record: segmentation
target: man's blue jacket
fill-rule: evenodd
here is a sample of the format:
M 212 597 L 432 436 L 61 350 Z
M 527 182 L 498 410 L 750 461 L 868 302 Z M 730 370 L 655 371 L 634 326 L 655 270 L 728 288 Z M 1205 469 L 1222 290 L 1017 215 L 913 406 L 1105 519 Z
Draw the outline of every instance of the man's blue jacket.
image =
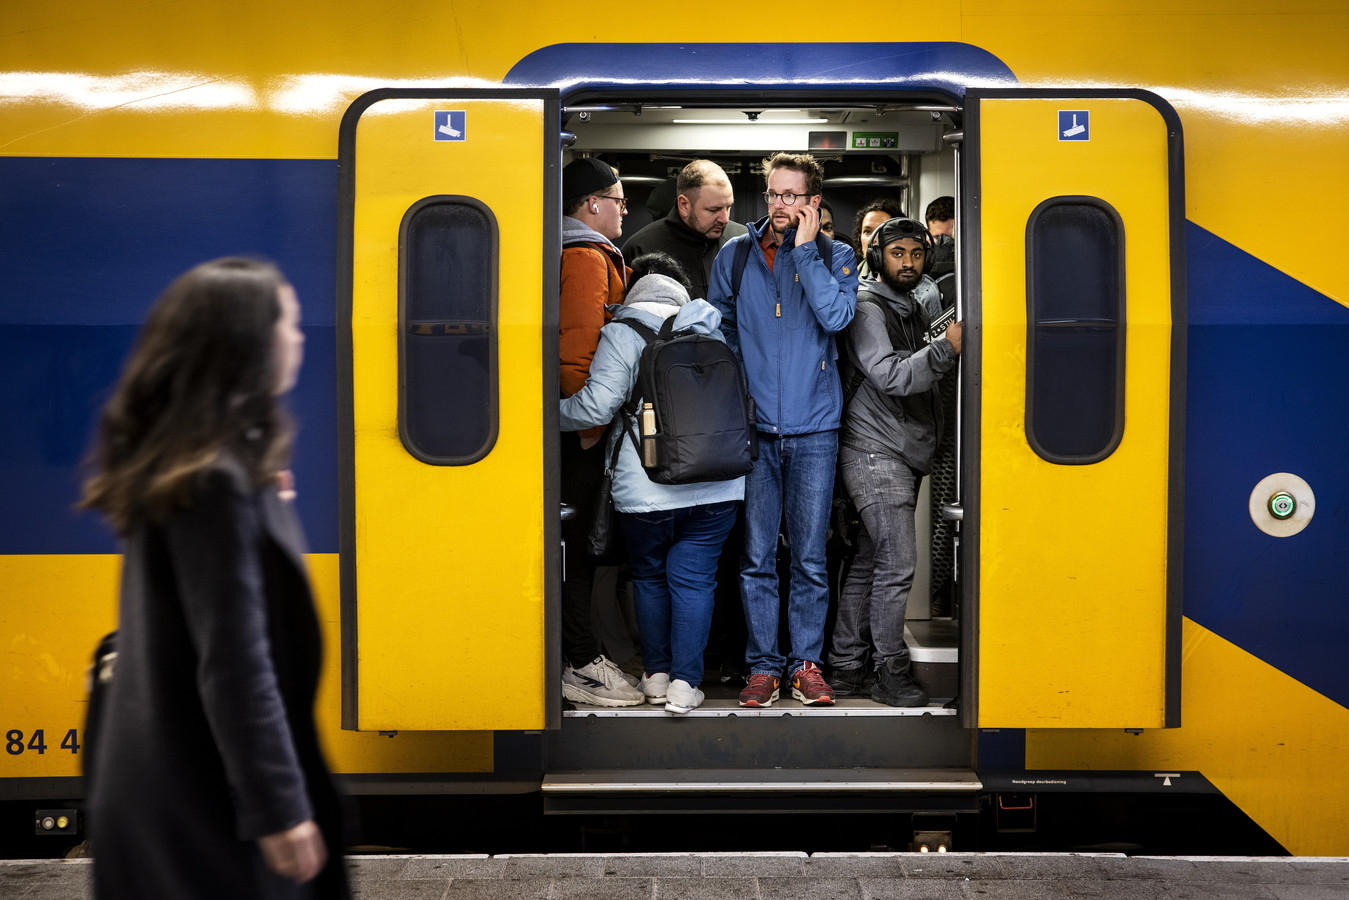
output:
M 721 312 L 721 330 L 728 344 L 742 359 L 749 390 L 757 406 L 757 430 L 775 435 L 797 435 L 839 428 L 843 400 L 833 335 L 845 328 L 854 316 L 858 280 L 852 249 L 842 241 L 833 242 L 831 266 L 826 268 L 814 241 L 795 247 L 795 229 L 787 230 L 771 271 L 759 242 L 770 223 L 767 217 L 749 225 L 749 233 L 730 240 L 720 251 L 713 266 L 707 299 Z M 740 240 L 753 243 L 737 297 L 731 298 L 731 279 L 735 249 Z

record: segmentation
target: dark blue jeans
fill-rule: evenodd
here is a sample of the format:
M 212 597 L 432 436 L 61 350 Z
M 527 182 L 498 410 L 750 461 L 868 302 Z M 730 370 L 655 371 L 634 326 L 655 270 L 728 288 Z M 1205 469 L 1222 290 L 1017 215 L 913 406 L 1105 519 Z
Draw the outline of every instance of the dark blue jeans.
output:
M 644 669 L 649 674 L 665 672 L 696 687 L 703 681 L 704 657 L 712 616 L 716 569 L 723 544 L 736 519 L 737 500 L 647 513 L 621 513 L 619 518 L 627 546 L 634 591 L 634 605 L 639 627 Z
M 841 592 L 828 662 L 835 668 L 853 670 L 869 666 L 879 667 L 888 659 L 909 655 L 903 636 L 907 602 L 914 575 L 916 552 L 915 511 L 921 476 L 897 458 L 843 448 L 839 453 L 842 478 L 862 522 L 857 551 Z
M 749 635 L 745 660 L 752 673 L 794 674 L 806 660 L 818 664 L 822 661 L 824 628 L 829 601 L 825 546 L 830 514 L 838 444 L 836 430 L 791 436 L 774 436 L 760 433 L 759 457 L 746 481 L 744 543 L 741 572 L 741 591 Z M 791 559 L 787 616 L 791 651 L 790 666 L 778 646 L 779 586 L 776 559 L 783 513 Z

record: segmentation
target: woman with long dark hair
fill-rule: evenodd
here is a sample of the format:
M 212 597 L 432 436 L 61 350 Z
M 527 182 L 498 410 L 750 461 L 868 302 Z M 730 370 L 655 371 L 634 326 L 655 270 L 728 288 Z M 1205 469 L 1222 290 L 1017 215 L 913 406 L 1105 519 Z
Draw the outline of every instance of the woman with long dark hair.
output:
M 295 384 L 304 346 L 295 291 L 273 265 L 233 257 L 206 263 L 180 276 L 154 304 L 101 421 L 81 505 L 103 513 L 124 542 L 117 657 L 89 767 L 93 790 L 90 828 L 96 897 L 343 897 L 349 894 L 343 861 L 339 802 L 320 752 L 312 712 L 321 654 L 319 628 L 303 563 L 304 546 L 285 469 L 292 429 L 278 399 Z

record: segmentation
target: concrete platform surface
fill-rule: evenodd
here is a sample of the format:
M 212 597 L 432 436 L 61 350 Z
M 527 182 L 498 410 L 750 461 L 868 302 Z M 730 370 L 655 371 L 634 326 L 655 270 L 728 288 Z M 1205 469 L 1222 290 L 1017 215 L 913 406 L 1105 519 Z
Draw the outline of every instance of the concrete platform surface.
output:
M 1324 900 L 1349 898 L 1349 858 L 1217 857 L 1130 857 L 1118 854 L 904 853 L 778 853 L 743 853 L 484 855 L 353 855 L 348 857 L 355 895 L 362 900 L 452 900 L 466 897 L 487 900 L 766 900 L 1000 900 L 1089 897 L 1115 900 L 1260 898 L 1264 900 Z M 91 860 L 0 860 L 0 898 L 7 900 L 83 900 L 91 895 Z

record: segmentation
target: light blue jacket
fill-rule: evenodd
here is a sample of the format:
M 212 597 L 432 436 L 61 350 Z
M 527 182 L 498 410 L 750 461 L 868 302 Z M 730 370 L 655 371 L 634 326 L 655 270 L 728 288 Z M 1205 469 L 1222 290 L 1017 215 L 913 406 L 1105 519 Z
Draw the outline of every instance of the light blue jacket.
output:
M 704 300 L 689 301 L 687 293 L 678 282 L 661 274 L 649 274 L 631 284 L 623 306 L 616 311 L 613 321 L 603 327 L 587 381 L 580 391 L 560 403 L 560 428 L 565 431 L 575 431 L 609 423 L 618 413 L 637 382 L 641 352 L 647 344 L 635 330 L 618 322 L 631 318 L 656 331 L 673 315 L 675 330 L 689 329 L 721 339 L 718 312 Z M 615 432 L 606 448 L 605 463 L 612 457 L 614 438 L 623 441 L 615 473 L 612 493 L 615 510 L 630 513 L 682 508 L 744 499 L 744 478 L 679 485 L 658 484 L 648 478 L 631 439 L 623 432 Z
M 721 249 L 713 267 L 707 298 L 721 314 L 721 327 L 727 342 L 742 360 L 749 391 L 757 406 L 757 430 L 774 435 L 797 435 L 837 429 L 840 424 L 842 397 L 834 335 L 846 327 L 854 315 L 858 280 L 851 248 L 841 241 L 833 241 L 831 266 L 826 267 L 814 241 L 795 247 L 795 229 L 787 230 L 770 271 L 759 241 L 769 225 L 767 217 L 749 226 L 749 234 L 732 239 Z M 741 241 L 753 241 L 737 299 L 730 298 L 735 245 Z

